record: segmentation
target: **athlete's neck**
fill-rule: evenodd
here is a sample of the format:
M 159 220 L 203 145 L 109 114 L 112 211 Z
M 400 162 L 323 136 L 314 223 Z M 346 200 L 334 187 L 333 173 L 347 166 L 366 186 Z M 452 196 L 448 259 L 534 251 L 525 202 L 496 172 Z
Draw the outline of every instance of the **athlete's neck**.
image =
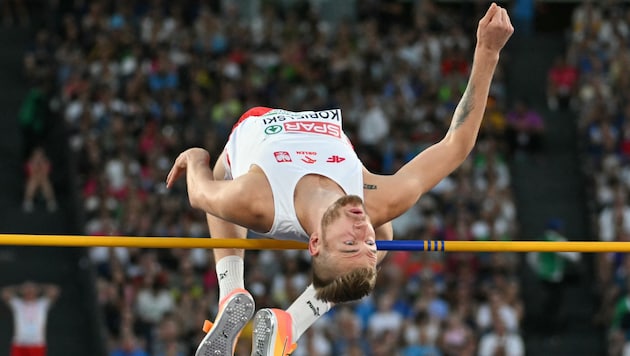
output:
M 306 233 L 310 236 L 319 229 L 322 216 L 329 206 L 341 197 L 346 193 L 333 181 L 328 178 L 317 175 L 307 175 L 300 180 L 296 187 L 294 201 L 297 216 L 299 221 Z

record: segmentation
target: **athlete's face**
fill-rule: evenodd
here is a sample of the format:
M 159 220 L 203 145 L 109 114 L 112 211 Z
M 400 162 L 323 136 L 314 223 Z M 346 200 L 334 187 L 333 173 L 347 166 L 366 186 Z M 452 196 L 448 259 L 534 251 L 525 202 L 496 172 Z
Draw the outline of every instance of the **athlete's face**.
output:
M 321 228 L 321 238 L 315 249 L 311 249 L 312 254 L 327 254 L 327 260 L 336 265 L 335 269 L 342 273 L 358 267 L 376 267 L 377 253 L 375 242 L 375 232 L 366 213 L 362 200 L 357 196 L 349 195 L 341 198 L 328 208 L 322 217 Z
M 37 295 L 37 288 L 34 283 L 28 282 L 24 284 L 23 285 L 21 289 L 22 295 L 22 297 L 26 300 L 31 300 L 36 299 Z

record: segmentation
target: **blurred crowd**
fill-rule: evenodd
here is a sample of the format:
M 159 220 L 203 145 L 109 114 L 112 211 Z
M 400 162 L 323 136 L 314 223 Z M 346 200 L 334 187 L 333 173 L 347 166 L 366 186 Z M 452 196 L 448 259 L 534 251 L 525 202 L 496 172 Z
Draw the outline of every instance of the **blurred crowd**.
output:
M 76 164 L 85 235 L 181 236 L 208 237 L 205 215 L 189 207 L 184 183 L 167 192 L 163 181 L 177 154 L 190 146 L 204 146 L 216 159 L 236 119 L 251 106 L 279 107 L 296 111 L 341 107 L 348 136 L 368 169 L 386 175 L 444 135 L 468 79 L 478 13 L 439 6 L 431 1 L 401 2 L 382 7 L 380 1 L 358 1 L 356 16 L 342 21 L 328 22 L 313 4 L 288 7 L 264 2 L 252 17 L 242 18 L 240 8 L 213 1 L 82 1 L 58 10 L 57 23 L 39 30 L 32 47 L 25 56 L 25 65 L 34 90 L 48 98 L 48 111 L 65 125 Z M 359 302 L 337 306 L 302 337 L 295 355 L 523 355 L 522 320 L 525 312 L 517 272 L 521 262 L 511 253 L 427 253 L 391 252 L 381 269 L 375 293 Z M 217 280 L 211 251 L 199 249 L 167 249 L 93 248 L 89 253 L 97 272 L 98 298 L 111 355 L 185 356 L 193 354 L 202 334 L 203 319 L 213 319 L 217 309 Z M 465 164 L 421 199 L 413 209 L 395 221 L 395 239 L 512 240 L 518 234 L 508 161 L 517 154 L 537 149 L 536 139 L 514 140 L 509 138 L 535 135 L 542 127 L 541 117 L 531 117 L 522 103 L 508 109 L 503 69 L 497 70 L 478 144 Z M 251 251 L 246 254 L 246 286 L 255 297 L 257 306 L 286 308 L 309 283 L 309 257 L 302 251 Z M 250 355 L 247 330 L 236 354 Z
M 552 110 L 571 110 L 576 114 L 584 166 L 588 184 L 590 207 L 596 234 L 601 241 L 630 241 L 630 207 L 628 200 L 630 180 L 630 8 L 627 3 L 616 1 L 584 1 L 575 8 L 572 14 L 572 26 L 568 34 L 567 52 L 557 60 L 549 75 L 549 103 Z M 596 255 L 596 283 L 594 288 L 599 304 L 594 322 L 607 330 L 608 355 L 630 355 L 630 258 L 625 253 L 609 253 Z

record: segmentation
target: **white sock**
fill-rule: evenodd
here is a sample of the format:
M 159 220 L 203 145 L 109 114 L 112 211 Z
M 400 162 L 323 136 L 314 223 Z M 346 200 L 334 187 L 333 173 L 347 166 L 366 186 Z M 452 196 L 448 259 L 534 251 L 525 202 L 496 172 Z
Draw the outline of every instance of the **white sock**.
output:
M 286 311 L 291 315 L 293 323 L 293 342 L 296 342 L 303 333 L 322 316 L 331 309 L 332 304 L 323 301 L 316 298 L 315 290 L 311 283 L 307 288 L 289 307 Z
M 219 301 L 223 300 L 229 293 L 238 288 L 244 288 L 244 261 L 240 256 L 232 255 L 221 258 L 216 264 L 216 270 L 219 286 Z

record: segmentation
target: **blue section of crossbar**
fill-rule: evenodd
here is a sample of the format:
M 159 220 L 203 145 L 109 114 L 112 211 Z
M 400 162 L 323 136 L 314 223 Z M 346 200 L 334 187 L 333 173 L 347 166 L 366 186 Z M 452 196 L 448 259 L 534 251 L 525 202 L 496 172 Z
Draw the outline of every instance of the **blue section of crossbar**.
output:
M 391 251 L 401 250 L 406 251 L 424 251 L 424 241 L 397 241 L 381 240 L 377 240 L 376 245 L 378 250 Z
M 377 240 L 376 245 L 378 250 L 387 251 L 444 251 L 445 246 L 443 240 L 435 240 L 431 241 L 417 240 L 401 240 L 395 241 L 381 240 Z
M 435 241 L 413 240 L 401 240 L 395 241 L 381 240 L 377 240 L 376 245 L 378 250 L 389 251 L 444 251 L 444 245 L 443 241 Z

